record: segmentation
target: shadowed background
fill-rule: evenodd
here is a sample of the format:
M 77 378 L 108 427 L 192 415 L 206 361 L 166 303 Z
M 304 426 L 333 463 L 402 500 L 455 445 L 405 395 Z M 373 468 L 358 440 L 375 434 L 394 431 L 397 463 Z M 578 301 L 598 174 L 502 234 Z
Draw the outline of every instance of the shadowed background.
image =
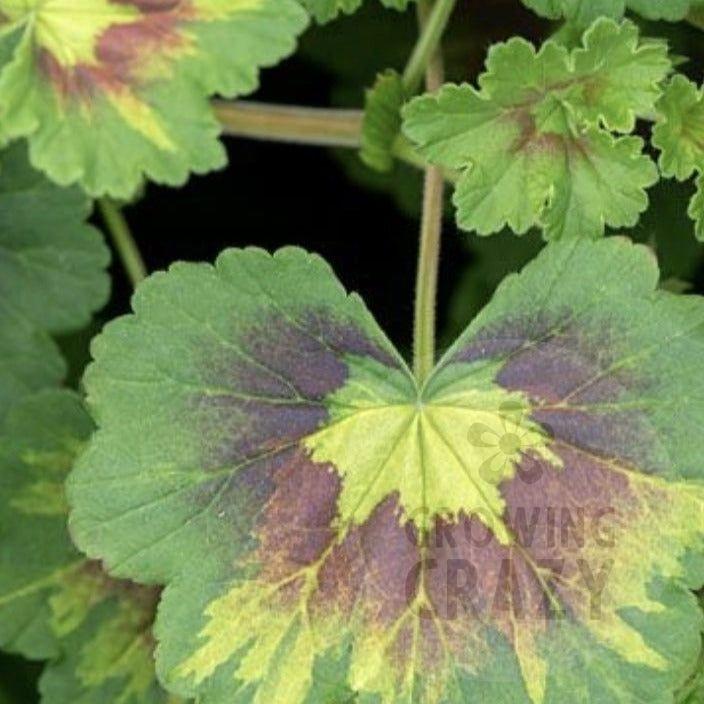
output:
M 360 292 L 385 330 L 404 352 L 411 344 L 412 309 L 421 189 L 421 173 L 403 165 L 387 177 L 365 168 L 352 150 L 335 150 L 225 138 L 231 163 L 224 171 L 193 179 L 180 191 L 149 185 L 142 200 L 125 211 L 150 271 L 165 267 L 175 260 L 213 260 L 224 247 L 256 245 L 272 250 L 287 244 L 296 244 L 325 256 L 347 288 Z M 365 87 L 371 85 L 377 72 L 389 67 L 402 69 L 415 37 L 415 16 L 413 10 L 401 15 L 370 1 L 357 13 L 324 26 L 309 29 L 296 56 L 263 74 L 262 86 L 252 99 L 276 103 L 321 106 L 361 107 Z M 439 297 L 440 347 L 447 345 L 490 296 L 498 281 L 533 257 L 542 243 L 538 232 L 518 238 L 508 233 L 486 239 L 458 232 L 449 206 L 444 235 Z M 448 81 L 474 80 L 481 69 L 489 45 L 517 34 L 539 43 L 555 29 L 522 7 L 518 0 L 497 0 L 491 3 L 460 3 L 444 43 Z M 702 248 L 694 241 L 693 226 L 684 211 L 692 186 L 663 182 L 651 190 L 651 208 L 631 237 L 654 244 L 659 254 L 664 278 L 702 284 Z M 702 81 L 702 33 L 686 24 L 641 23 L 645 33 L 669 38 L 674 52 L 691 58 L 681 69 L 696 81 Z M 128 310 L 129 285 L 118 263 L 113 265 L 114 295 L 104 320 Z

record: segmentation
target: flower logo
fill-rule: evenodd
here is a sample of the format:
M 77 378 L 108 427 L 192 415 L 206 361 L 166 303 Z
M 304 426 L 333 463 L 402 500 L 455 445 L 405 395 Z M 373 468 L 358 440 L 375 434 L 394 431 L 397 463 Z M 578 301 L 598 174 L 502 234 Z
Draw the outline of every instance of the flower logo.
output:
M 521 454 L 533 448 L 538 448 L 545 439 L 536 431 L 533 423 L 529 420 L 526 407 L 518 402 L 509 402 L 501 405 L 496 412 L 496 422 L 492 424 L 477 422 L 471 425 L 468 432 L 468 439 L 472 446 L 487 451 L 481 453 L 484 457 L 479 469 L 479 476 L 490 484 L 498 484 L 503 477 L 510 476 L 511 467 L 519 460 Z M 532 463 L 530 469 L 517 465 L 517 473 L 522 480 L 528 483 L 533 483 L 538 480 L 542 473 L 539 463 Z

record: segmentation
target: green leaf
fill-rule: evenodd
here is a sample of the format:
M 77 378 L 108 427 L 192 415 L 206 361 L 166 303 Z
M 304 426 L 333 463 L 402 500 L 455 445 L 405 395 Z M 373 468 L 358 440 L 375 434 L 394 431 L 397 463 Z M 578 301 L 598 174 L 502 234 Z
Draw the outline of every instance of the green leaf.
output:
M 44 704 L 122 702 L 126 704 L 156 704 L 171 701 L 157 684 L 154 672 L 152 627 L 159 590 L 112 579 L 75 549 L 67 529 L 68 508 L 64 490 L 65 478 L 94 428 L 78 396 L 63 390 L 47 390 L 21 400 L 8 414 L 0 439 L 0 585 L 0 647 L 35 659 L 57 658 L 44 672 L 40 686 Z
M 466 169 L 459 181 L 454 197 L 459 227 L 485 235 L 501 231 L 506 224 L 519 235 L 536 226 L 543 227 L 546 239 L 577 237 L 595 238 L 604 234 L 605 227 L 633 226 L 649 203 L 644 189 L 657 182 L 657 170 L 649 158 L 642 154 L 643 141 L 635 137 L 614 138 L 607 133 L 592 128 L 573 135 L 542 132 L 532 126 L 527 133 L 521 125 L 521 116 L 516 114 L 507 119 L 505 111 L 493 105 L 468 86 L 445 86 L 436 97 L 421 98 L 411 103 L 405 112 L 405 131 L 431 162 Z
M 697 190 L 689 205 L 688 214 L 695 222 L 695 235 L 698 240 L 704 241 L 704 197 L 703 191 L 704 155 L 704 102 L 702 90 L 682 75 L 675 75 L 669 83 L 664 94 L 657 104 L 658 119 L 653 130 L 652 142 L 660 150 L 659 167 L 664 176 L 683 181 L 698 173 Z
M 616 19 L 622 18 L 627 9 L 639 14 L 647 19 L 656 20 L 678 21 L 686 17 L 691 7 L 698 4 L 697 0 L 522 0 L 525 5 L 540 15 L 552 19 L 564 18 L 575 24 L 585 27 L 597 19 L 604 16 Z
M 518 38 L 492 46 L 488 54 L 485 73 L 478 78 L 483 97 L 504 108 L 515 108 L 527 103 L 540 128 L 548 126 L 560 128 L 568 117 L 561 112 L 574 112 L 581 123 L 605 126 L 614 131 L 626 133 L 633 130 L 636 117 L 652 113 L 656 102 L 662 94 L 660 84 L 671 68 L 665 43 L 658 40 L 639 41 L 638 28 L 631 22 L 616 23 L 605 19 L 594 23 L 583 35 L 582 46 L 570 51 L 556 42 L 548 41 L 537 51 L 528 41 Z
M 647 39 L 640 42 L 637 27 L 629 22 L 621 23 L 616 31 L 611 21 L 598 21 L 583 35 L 583 47 L 572 51 L 574 89 L 567 92 L 567 100 L 572 108 L 578 112 L 581 118 L 592 124 L 601 124 L 613 131 L 626 133 L 634 130 L 636 117 L 652 115 L 655 104 L 663 93 L 661 83 L 671 69 L 666 42 L 659 40 Z
M 657 290 L 657 265 L 650 251 L 620 238 L 550 244 L 521 274 L 509 277 L 420 388 L 357 296 L 347 295 L 322 259 L 299 250 L 227 250 L 213 266 L 182 263 L 145 281 L 133 298 L 134 313 L 110 324 L 96 342 L 86 386 L 99 429 L 69 481 L 73 535 L 90 556 L 101 559 L 114 574 L 166 585 L 157 620 L 158 670 L 168 689 L 206 704 L 318 704 L 331 691 L 358 693 L 357 702 L 447 704 L 481 701 L 533 704 L 574 701 L 671 703 L 699 655 L 703 617 L 690 589 L 704 583 L 704 485 L 702 478 L 704 387 L 699 371 L 704 344 L 704 301 Z
M 506 225 L 520 235 L 535 226 L 542 226 L 547 239 L 602 236 L 607 225 L 614 228 L 634 225 L 648 204 L 645 189 L 657 181 L 657 170 L 648 157 L 642 154 L 643 142 L 635 137 L 614 138 L 606 129 L 624 133 L 633 129 L 637 115 L 652 111 L 660 93 L 658 85 L 670 69 L 665 45 L 658 43 L 637 44 L 637 31 L 631 23 L 618 24 L 602 19 L 585 32 L 583 46 L 571 52 L 550 40 L 537 52 L 532 45 L 518 37 L 490 48 L 486 72 L 479 79 L 480 91 L 468 85 L 445 85 L 437 95 L 424 95 L 410 102 L 404 109 L 404 131 L 431 162 L 466 171 L 460 180 L 454 198 L 460 227 L 486 235 L 500 231 Z
M 85 223 L 90 211 L 90 202 L 78 189 L 63 189 L 54 185 L 28 166 L 25 148 L 19 145 L 3 153 L 0 177 L 0 420 L 12 402 L 27 393 L 59 382 L 65 373 L 65 365 L 49 335 L 74 331 L 88 323 L 91 314 L 105 303 L 109 289 L 109 280 L 105 270 L 109 260 L 109 253 L 99 232 Z
M 676 178 L 681 181 L 690 178 L 693 173 L 704 171 L 704 103 L 702 91 L 684 76 L 677 74 L 671 80 L 657 105 L 658 119 L 653 130 L 652 142 L 661 152 L 658 164 L 664 176 Z
M 695 235 L 698 241 L 704 242 L 704 175 L 700 175 L 697 179 L 696 184 L 696 190 L 695 194 L 690 202 L 688 209 L 688 214 L 695 222 Z
M 3 548 L 0 552 L 0 644 L 2 648 L 34 658 L 46 658 L 58 654 L 57 636 L 53 625 L 72 621 L 84 606 L 79 599 L 72 601 L 67 598 L 67 586 L 86 562 L 73 546 L 66 528 L 67 507 L 62 484 L 77 454 L 92 432 L 93 427 L 78 398 L 69 392 L 50 390 L 29 396 L 14 406 L 7 417 L 0 440 L 0 542 Z M 66 609 L 52 609 L 52 602 L 65 604 Z
M 337 18 L 341 14 L 345 14 L 349 15 L 355 12 L 362 6 L 363 0 L 301 0 L 302 4 L 306 7 L 314 18 L 320 23 L 326 23 Z M 408 6 L 412 0 L 381 0 L 382 5 L 387 8 L 394 9 L 398 11 L 404 11 Z
M 407 97 L 401 76 L 395 71 L 389 70 L 378 76 L 374 86 L 366 93 L 364 117 L 362 127 L 360 156 L 364 163 L 372 169 L 382 172 L 390 172 L 394 167 L 393 146 L 401 130 L 401 109 Z
M 39 683 L 43 704 L 103 704 L 108 701 L 123 704 L 177 704 L 179 700 L 168 695 L 158 684 L 155 677 L 153 655 L 154 641 L 151 633 L 158 590 L 133 587 L 128 583 L 116 583 L 112 587 L 113 595 L 91 610 L 86 619 L 77 630 L 63 640 L 63 657 L 47 665 Z
M 184 183 L 190 172 L 202 173 L 225 165 L 225 151 L 217 139 L 220 129 L 206 99 L 215 92 L 230 97 L 250 92 L 257 86 L 259 68 L 275 63 L 292 51 L 297 34 L 306 26 L 306 15 L 294 0 L 194 0 L 188 3 L 165 0 L 75 0 L 69 4 L 58 1 L 32 0 L 18 4 L 15 0 L 0 0 L 0 53 L 7 58 L 0 72 L 0 132 L 7 138 L 28 137 L 32 164 L 47 173 L 52 180 L 64 185 L 80 183 L 89 194 L 129 198 L 145 177 L 173 186 Z

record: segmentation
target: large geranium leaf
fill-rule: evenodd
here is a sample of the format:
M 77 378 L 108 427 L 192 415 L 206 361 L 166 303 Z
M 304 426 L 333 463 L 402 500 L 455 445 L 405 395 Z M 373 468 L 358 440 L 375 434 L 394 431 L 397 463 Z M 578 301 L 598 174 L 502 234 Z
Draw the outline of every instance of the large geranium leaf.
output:
M 16 146 L 2 154 L 2 169 L 0 173 L 0 420 L 12 402 L 27 393 L 59 382 L 65 371 L 65 365 L 49 335 L 73 331 L 88 323 L 91 313 L 102 307 L 108 295 L 109 280 L 105 270 L 110 257 L 99 232 L 85 223 L 90 211 L 90 202 L 78 189 L 63 189 L 54 185 L 28 165 L 25 147 Z
M 63 390 L 47 390 L 23 399 L 10 410 L 0 436 L 0 627 L 0 648 L 35 658 L 58 658 L 44 673 L 41 686 L 45 704 L 121 702 L 125 704 L 166 704 L 167 696 L 157 684 L 154 671 L 152 627 L 159 590 L 109 578 L 96 562 L 90 562 L 76 550 L 68 534 L 64 480 L 94 427 L 77 395 Z
M 80 183 L 91 195 L 131 196 L 144 176 L 173 186 L 184 182 L 191 171 L 199 173 L 225 165 L 225 151 L 216 139 L 220 130 L 206 99 L 215 92 L 232 97 L 255 89 L 259 67 L 271 65 L 292 51 L 296 37 L 306 24 L 305 13 L 294 0 L 43 0 L 0 0 L 0 55 L 6 58 L 0 73 L 0 134 L 8 138 L 29 137 L 32 163 L 60 184 Z
M 134 296 L 134 314 L 111 323 L 93 346 L 96 360 L 85 380 L 99 429 L 69 481 L 73 533 L 80 545 L 117 575 L 167 585 L 157 622 L 158 668 L 166 687 L 206 704 L 343 702 L 356 693 L 357 701 L 390 704 L 483 701 L 522 703 L 607 701 L 668 703 L 690 674 L 699 654 L 702 617 L 690 588 L 704 581 L 701 556 L 704 525 L 702 472 L 704 389 L 699 372 L 704 344 L 704 302 L 657 291 L 657 266 L 649 251 L 619 238 L 595 242 L 579 240 L 551 245 L 519 275 L 508 278 L 421 389 L 356 295 L 347 296 L 323 260 L 299 250 L 229 250 L 213 266 L 181 264 L 148 280 Z
M 603 236 L 606 227 L 633 226 L 648 204 L 645 190 L 659 178 L 654 164 L 642 153 L 643 143 L 638 137 L 616 137 L 612 134 L 632 131 L 637 116 L 652 112 L 661 92 L 659 85 L 670 68 L 665 45 L 657 42 L 639 43 L 637 30 L 633 24 L 600 20 L 585 33 L 583 46 L 571 52 L 550 40 L 537 52 L 527 41 L 517 38 L 491 48 L 487 61 L 487 71 L 479 79 L 480 91 L 469 85 L 447 85 L 436 95 L 420 96 L 404 108 L 404 131 L 431 162 L 465 170 L 454 195 L 459 226 L 483 235 L 497 233 L 507 225 L 519 235 L 534 226 L 541 226 L 547 239 Z
M 585 27 L 598 18 L 603 16 L 620 19 L 628 9 L 648 19 L 657 20 L 677 21 L 685 18 L 692 7 L 701 4 L 700 0 L 522 0 L 525 5 L 539 14 L 550 19 L 564 18 L 577 25 Z

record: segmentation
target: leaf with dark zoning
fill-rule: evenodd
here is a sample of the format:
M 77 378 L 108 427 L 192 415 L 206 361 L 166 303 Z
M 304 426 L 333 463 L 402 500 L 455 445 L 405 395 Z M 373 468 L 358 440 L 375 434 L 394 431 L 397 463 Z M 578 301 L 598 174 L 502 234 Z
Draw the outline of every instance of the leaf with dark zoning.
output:
M 643 152 L 643 142 L 639 137 L 613 135 L 632 131 L 637 117 L 652 112 L 661 93 L 660 84 L 671 68 L 663 42 L 640 42 L 636 27 L 628 22 L 618 24 L 606 19 L 595 22 L 584 35 L 583 46 L 571 51 L 550 40 L 538 50 L 519 37 L 491 47 L 486 63 L 487 71 L 479 79 L 480 90 L 466 84 L 444 86 L 437 95 L 423 95 L 405 106 L 403 131 L 432 163 L 463 170 L 454 198 L 459 226 L 483 235 L 497 233 L 507 225 L 518 235 L 537 225 L 543 228 L 545 238 L 601 237 L 607 227 L 634 226 L 649 203 L 645 190 L 658 180 L 657 168 Z
M 216 93 L 232 98 L 255 90 L 260 68 L 276 63 L 294 49 L 296 37 L 306 26 L 307 16 L 295 0 L 24 0 L 0 0 L 0 135 L 7 139 L 28 138 L 32 164 L 62 186 L 78 183 L 92 196 L 131 197 L 145 177 L 164 184 L 182 185 L 191 172 L 201 173 L 222 167 L 227 159 L 218 138 L 220 128 L 206 99 Z
M 117 576 L 166 585 L 157 620 L 157 669 L 166 688 L 206 704 L 319 704 L 329 692 L 357 693 L 357 702 L 459 704 L 469 701 L 534 704 L 592 701 L 667 704 L 690 675 L 700 651 L 702 614 L 690 589 L 704 583 L 704 486 L 702 479 L 704 384 L 700 371 L 704 340 L 704 301 L 657 290 L 658 272 L 652 253 L 619 237 L 596 242 L 578 240 L 550 245 L 518 275 L 509 276 L 421 388 L 356 294 L 347 295 L 324 261 L 299 249 L 226 251 L 214 265 L 178 264 L 143 283 L 133 299 L 134 313 L 109 324 L 96 342 L 86 387 L 99 428 L 69 481 L 72 531 L 80 546 Z

